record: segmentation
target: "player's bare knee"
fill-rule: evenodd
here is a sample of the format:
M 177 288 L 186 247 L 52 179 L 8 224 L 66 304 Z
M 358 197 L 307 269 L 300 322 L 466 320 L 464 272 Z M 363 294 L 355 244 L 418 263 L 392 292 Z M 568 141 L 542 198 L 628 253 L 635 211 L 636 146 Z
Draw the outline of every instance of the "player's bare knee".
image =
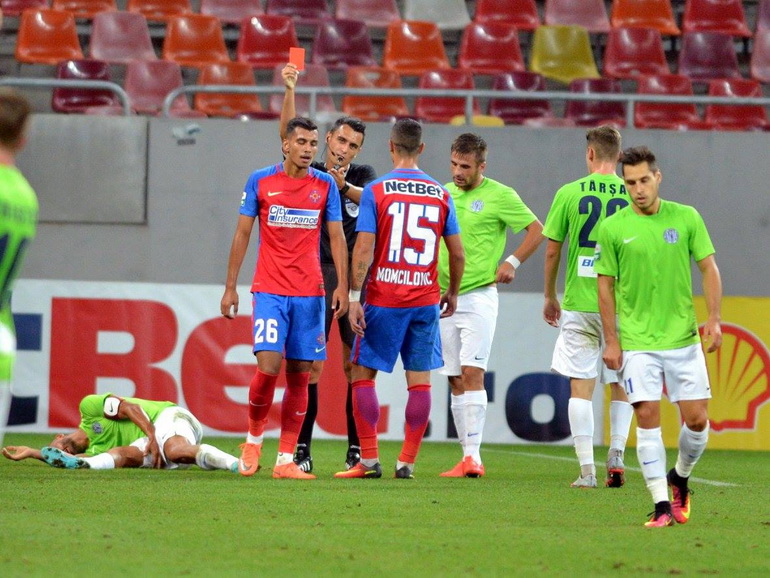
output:
M 177 463 L 191 464 L 195 462 L 195 457 L 198 450 L 198 446 L 190 444 L 188 440 L 181 436 L 173 436 L 168 439 L 164 445 L 164 451 L 167 461 Z

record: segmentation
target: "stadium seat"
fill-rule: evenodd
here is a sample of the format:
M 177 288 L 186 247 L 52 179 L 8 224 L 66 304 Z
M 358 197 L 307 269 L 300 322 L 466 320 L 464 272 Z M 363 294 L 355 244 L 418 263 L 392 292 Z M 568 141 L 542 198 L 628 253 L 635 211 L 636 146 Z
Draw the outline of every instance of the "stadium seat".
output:
M 495 74 L 511 71 L 526 70 L 518 38 L 518 31 L 513 25 L 502 22 L 488 22 L 484 23 L 472 22 L 464 30 L 461 39 L 458 54 L 458 68 L 470 71 L 476 74 Z
M 149 28 L 146 18 L 142 14 L 127 12 L 102 12 L 93 17 L 89 48 L 89 54 L 91 58 L 102 60 L 112 63 L 125 64 L 132 60 L 152 60 L 157 58 L 150 35 Z
M 649 128 L 676 130 L 708 130 L 713 128 L 712 124 L 701 119 L 698 114 L 695 104 L 689 103 L 636 102 L 634 112 L 634 124 L 636 128 L 644 129 Z M 641 76 L 637 79 L 637 94 L 647 94 L 687 96 L 693 96 L 692 83 L 688 77 L 681 75 L 673 75 Z
M 770 0 L 760 0 L 756 9 L 755 22 L 755 30 L 758 31 L 765 29 L 770 29 Z
M 124 87 L 130 98 L 132 109 L 139 114 L 154 115 L 159 115 L 165 98 L 171 91 L 184 85 L 180 64 L 164 60 L 141 61 L 137 60 L 127 63 L 124 83 Z M 186 117 L 206 117 L 203 113 L 191 109 L 185 95 L 181 95 L 171 106 L 171 116 Z
M 342 102 L 342 110 L 347 115 L 360 118 L 365 121 L 389 121 L 395 118 L 409 115 L 410 111 L 404 98 L 397 96 L 367 96 L 345 95 Z M 345 86 L 352 88 L 369 88 L 402 89 L 401 77 L 397 72 L 383 68 L 351 67 L 347 69 Z
M 237 115 L 264 111 L 258 94 L 212 93 L 196 93 L 194 97 L 194 108 L 210 117 L 233 117 Z M 214 63 L 203 66 L 200 70 L 197 80 L 197 85 L 221 85 L 256 86 L 253 68 L 246 63 L 234 62 Z
M 148 21 L 156 22 L 166 22 L 170 18 L 175 16 L 189 14 L 193 12 L 191 5 L 190 0 L 127 0 L 126 11 L 141 13 L 146 17 Z
M 441 91 L 462 89 L 471 90 L 475 88 L 472 74 L 468 71 L 443 69 L 425 72 L 419 78 L 419 87 L 424 93 L 415 99 L 414 109 L 416 116 L 429 122 L 449 123 L 453 117 L 465 114 L 465 98 L 459 97 L 449 97 L 429 96 L 425 93 L 432 91 L 443 92 Z M 478 104 L 474 98 L 473 103 L 473 114 L 477 116 L 480 112 Z
M 404 75 L 419 75 L 426 71 L 449 68 L 450 67 L 441 32 L 434 22 L 402 20 L 391 24 L 387 27 L 383 56 L 383 66 Z
M 623 102 L 596 100 L 569 100 L 566 104 L 564 117 L 574 120 L 576 126 L 594 127 L 603 124 L 610 124 L 617 127 L 625 127 L 626 106 Z M 569 86 L 570 93 L 595 94 L 607 93 L 622 94 L 623 90 L 619 80 L 607 78 L 597 79 L 574 79 Z
M 403 19 L 415 21 L 431 21 L 436 23 L 441 30 L 463 30 L 471 21 L 467 5 L 465 0 L 403 0 Z
M 581 26 L 591 33 L 607 33 L 610 28 L 610 23 L 603 0 L 545 0 L 544 19 L 544 24 L 551 25 L 574 25 Z
M 542 99 L 512 99 L 501 96 L 490 98 L 488 110 L 489 114 L 503 119 L 506 124 L 522 124 L 526 119 L 536 117 L 553 117 L 553 112 L 549 101 Z M 493 78 L 492 90 L 511 92 L 525 91 L 530 92 L 546 91 L 546 79 L 540 74 L 528 71 L 519 71 L 497 75 Z
M 115 93 L 105 89 L 67 88 L 57 87 L 52 90 L 51 108 L 54 112 L 63 113 L 84 113 L 89 107 L 104 106 L 120 106 L 120 101 Z M 57 67 L 56 79 L 92 80 L 111 81 L 109 63 L 99 60 L 81 59 L 60 62 Z
M 113 12 L 117 11 L 117 5 L 116 0 L 52 0 L 52 9 L 65 10 L 73 13 L 76 18 L 89 19 L 93 19 L 96 14 L 104 12 Z
M 770 27 L 766 28 L 758 28 L 754 36 L 750 64 L 750 73 L 752 78 L 763 83 L 770 83 Z
M 209 63 L 230 61 L 223 34 L 221 24 L 217 18 L 213 16 L 197 14 L 186 14 L 171 17 L 167 20 L 165 38 L 163 44 L 163 59 L 178 62 L 180 66 L 198 68 Z
M 476 0 L 476 4 L 474 20 L 479 23 L 494 22 L 503 22 L 515 25 L 517 29 L 531 31 L 537 28 L 541 23 L 535 0 Z
M 650 28 L 612 28 L 609 32 L 602 62 L 603 70 L 603 76 L 620 79 L 632 79 L 641 74 L 671 74 L 664 50 L 662 37 L 658 29 Z
M 299 86 L 306 87 L 330 87 L 328 72 L 324 66 L 316 64 L 306 63 L 304 71 L 300 72 Z M 331 95 L 318 95 L 316 100 L 317 114 L 328 115 L 337 111 Z M 306 116 L 310 114 L 310 94 L 295 94 L 295 109 L 297 115 Z M 269 101 L 269 111 L 280 114 L 283 102 L 284 94 L 271 94 Z M 286 62 L 276 66 L 273 71 L 272 85 L 284 87 L 284 83 L 281 72 Z
M 577 126 L 573 119 L 558 117 L 535 117 L 526 119 L 522 122 L 522 126 L 533 128 L 573 128 Z
M 639 28 L 656 28 L 663 36 L 677 36 L 682 33 L 674 18 L 671 0 L 613 0 L 610 19 L 612 27 Z
M 683 33 L 701 31 L 718 32 L 734 36 L 750 38 L 753 34 L 747 25 L 742 0 L 686 0 L 682 19 L 682 29 Z
M 717 32 L 684 32 L 682 36 L 678 59 L 678 74 L 687 76 L 694 81 L 706 81 L 718 78 L 741 78 L 736 50 L 731 36 Z
M 15 58 L 19 63 L 55 65 L 62 61 L 84 59 L 77 33 L 75 18 L 70 12 L 50 9 L 34 10 L 30 9 L 23 12 L 20 21 L 15 52 Z
M 766 130 L 770 127 L 765 108 L 759 105 L 732 105 L 710 104 L 706 106 L 704 117 L 706 121 L 713 123 L 717 130 Z M 753 97 L 763 98 L 762 88 L 758 81 L 750 79 L 717 79 L 710 81 L 708 95 L 715 96 Z
M 229 24 L 238 25 L 246 18 L 264 13 L 261 0 L 201 0 L 199 12 L 203 14 L 217 17 L 224 24 Z
M 266 14 L 287 16 L 293 18 L 295 24 L 302 26 L 314 26 L 321 21 L 333 17 L 328 7 L 326 0 L 267 0 L 265 8 Z
M 373 56 L 373 49 L 372 42 L 367 25 L 363 21 L 330 19 L 321 22 L 317 25 L 313 42 L 310 62 L 323 65 L 328 69 L 343 69 L 349 66 L 379 66 Z
M 50 0 L 0 0 L 0 9 L 3 16 L 14 17 L 20 17 L 23 11 L 29 9 L 46 9 L 50 8 Z
M 482 115 L 472 115 L 470 124 L 468 123 L 465 115 L 460 115 L 453 117 L 448 124 L 455 126 L 462 126 L 468 124 L 473 126 L 496 127 L 502 127 L 506 125 L 502 118 L 490 115 L 480 114 Z
M 365 22 L 370 29 L 385 29 L 392 23 L 401 20 L 401 15 L 396 0 L 336 0 L 335 5 L 335 17 L 339 19 L 361 20 Z
M 542 25 L 535 30 L 530 56 L 529 70 L 567 85 L 576 78 L 596 78 L 600 77 L 592 51 L 589 36 L 587 30 L 581 26 L 558 25 Z
M 236 50 L 236 60 L 240 62 L 246 62 L 256 69 L 272 69 L 279 65 L 284 65 L 288 62 L 289 48 L 300 46 L 292 19 L 286 16 L 264 14 L 244 19 L 241 24 Z

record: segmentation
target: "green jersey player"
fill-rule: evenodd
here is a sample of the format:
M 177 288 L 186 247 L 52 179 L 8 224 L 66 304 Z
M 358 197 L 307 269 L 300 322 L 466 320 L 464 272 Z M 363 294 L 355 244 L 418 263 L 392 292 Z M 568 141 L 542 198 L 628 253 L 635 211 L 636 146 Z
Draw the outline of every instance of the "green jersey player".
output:
M 581 471 L 580 475 L 570 486 L 578 488 L 593 488 L 597 485 L 593 446 L 594 420 L 592 399 L 597 378 L 611 387 L 610 419 L 610 446 L 607 462 L 607 487 L 621 487 L 624 482 L 623 456 L 633 412 L 615 372 L 609 370 L 601 361 L 602 330 L 598 302 L 596 276 L 593 265 L 598 226 L 607 216 L 628 205 L 628 197 L 622 180 L 615 172 L 621 149 L 621 135 L 614 127 L 601 126 L 587 130 L 586 163 L 589 175 L 560 187 L 557 192 L 546 220 L 543 233 L 547 240 L 544 274 L 545 296 L 543 315 L 546 322 L 561 329 L 554 348 L 551 370 L 570 378 L 570 398 L 568 408 L 570 428 Z M 563 304 L 559 303 L 556 286 L 563 243 L 568 239 L 569 243 Z
M 38 202 L 34 191 L 15 165 L 15 159 L 25 142 L 25 136 L 30 107 L 25 98 L 11 89 L 1 88 L 0 93 L 0 446 L 2 442 L 11 399 L 11 378 L 16 355 L 16 340 L 14 323 L 11 308 L 11 297 L 14 282 L 19 272 L 25 252 L 35 235 L 38 212 Z
M 102 469 L 137 467 L 151 467 L 167 469 L 184 468 L 193 463 L 204 469 L 222 469 L 237 473 L 237 458 L 207 444 L 202 444 L 202 425 L 191 412 L 169 401 L 154 401 L 137 398 L 125 398 L 110 393 L 83 397 L 79 406 L 81 421 L 77 430 L 67 434 L 57 434 L 49 446 L 38 450 L 22 446 L 10 446 L 3 449 L 4 457 L 17 461 L 28 458 L 36 458 L 56 467 L 71 469 L 85 468 Z
M 714 248 L 702 219 L 695 208 L 659 199 L 661 177 L 654 154 L 646 146 L 626 149 L 621 158 L 624 179 L 632 205 L 606 220 L 600 227 L 594 264 L 598 275 L 599 302 L 606 344 L 603 357 L 609 368 L 620 370 L 624 387 L 633 406 L 637 421 L 637 455 L 642 472 L 656 509 L 646 527 L 663 527 L 689 521 L 690 513 L 688 479 L 708 441 L 708 400 L 711 396 L 705 360 L 692 301 L 691 259 L 695 260 L 703 276 L 703 288 L 708 314 L 703 330 L 703 339 L 709 353 L 721 346 L 720 308 L 722 291 L 721 277 L 714 256 Z M 670 401 L 678 405 L 683 423 L 680 432 L 676 466 L 666 473 L 666 454 L 660 429 L 660 402 L 664 385 Z M 614 322 L 617 312 L 620 336 Z M 667 486 L 672 487 L 672 497 L 670 501 Z
M 466 267 L 462 277 L 455 314 L 440 320 L 444 366 L 439 372 L 449 376 L 451 391 L 451 409 L 458 437 L 463 450 L 463 459 L 453 468 L 440 475 L 444 477 L 478 477 L 484 474 L 480 451 L 488 397 L 484 388 L 484 374 L 488 364 L 498 311 L 497 282 L 508 283 L 513 281 L 517 267 L 532 255 L 542 241 L 542 224 L 513 189 L 484 176 L 486 165 L 487 144 L 480 136 L 469 133 L 458 135 L 451 147 L 451 165 L 453 182 L 446 185 L 454 202 L 461 231 L 460 235 L 466 254 Z M 514 233 L 527 232 L 515 252 L 500 264 L 509 227 Z M 442 291 L 447 288 L 449 280 L 449 254 L 442 242 L 439 255 L 439 281 Z

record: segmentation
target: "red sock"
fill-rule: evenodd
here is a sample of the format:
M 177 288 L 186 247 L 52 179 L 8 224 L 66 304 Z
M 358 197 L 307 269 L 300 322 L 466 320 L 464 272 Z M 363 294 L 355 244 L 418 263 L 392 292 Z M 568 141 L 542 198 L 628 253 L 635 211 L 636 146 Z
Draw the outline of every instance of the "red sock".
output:
M 258 369 L 255 374 L 250 384 L 249 395 L 249 412 L 248 410 L 249 423 L 248 430 L 250 435 L 255 436 L 259 436 L 263 435 L 266 426 L 268 413 L 272 405 L 276 383 L 278 376 L 265 373 Z
M 352 382 L 353 413 L 360 443 L 362 459 L 378 459 L 378 452 L 377 426 L 380 414 L 380 409 L 376 393 L 374 380 L 360 380 Z
M 398 460 L 407 463 L 415 463 L 425 431 L 429 422 L 431 403 L 430 384 L 419 384 L 408 388 L 408 399 L 405 411 L 406 422 L 405 429 L 405 437 Z
M 283 397 L 281 415 L 281 431 L 278 451 L 282 453 L 293 453 L 304 421 L 308 403 L 308 387 L 310 372 L 286 374 L 287 385 Z

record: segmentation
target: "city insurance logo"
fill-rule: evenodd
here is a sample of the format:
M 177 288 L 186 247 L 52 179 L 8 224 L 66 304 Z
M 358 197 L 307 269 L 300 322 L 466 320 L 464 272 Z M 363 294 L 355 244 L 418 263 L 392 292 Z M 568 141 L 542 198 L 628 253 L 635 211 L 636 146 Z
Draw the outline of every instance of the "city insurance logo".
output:
M 707 368 L 713 397 L 709 404 L 709 413 L 712 430 L 719 432 L 730 430 L 755 430 L 757 425 L 757 416 L 759 408 L 770 399 L 770 352 L 759 337 L 739 325 L 724 322 L 721 324 L 723 336 L 722 346 L 716 352 L 706 355 Z

